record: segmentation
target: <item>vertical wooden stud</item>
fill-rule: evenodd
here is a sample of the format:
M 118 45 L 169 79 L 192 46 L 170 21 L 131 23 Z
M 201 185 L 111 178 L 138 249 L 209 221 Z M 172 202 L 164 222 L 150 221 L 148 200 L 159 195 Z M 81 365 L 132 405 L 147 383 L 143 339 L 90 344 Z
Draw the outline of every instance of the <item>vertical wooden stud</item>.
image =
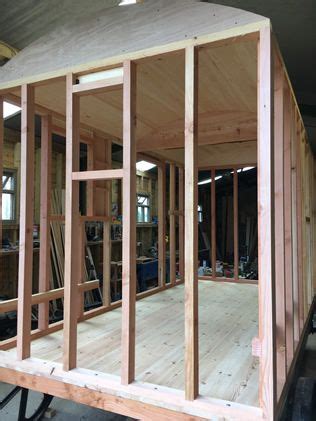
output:
M 273 116 L 272 97 L 273 93 L 271 39 L 271 30 L 270 25 L 261 29 L 258 47 L 258 211 L 258 241 L 259 273 L 259 336 L 261 344 L 261 352 L 259 374 L 259 401 L 266 419 L 274 419 L 276 402 L 276 375 L 275 352 L 275 304 L 274 263 L 274 232 L 273 195 L 274 191 L 273 184 Z
M 50 224 L 51 202 L 51 172 L 52 150 L 52 122 L 51 115 L 46 115 L 41 117 L 41 153 L 40 176 L 40 249 L 39 272 L 39 292 L 44 292 L 50 289 L 51 266 L 50 257 L 50 248 L 51 244 L 50 237 Z M 38 327 L 40 330 L 44 330 L 48 328 L 49 320 L 49 302 L 39 304 L 38 311 Z
M 297 122 L 296 141 L 296 162 L 297 168 L 296 177 L 297 175 L 296 185 L 297 193 L 296 191 L 297 200 L 296 204 L 297 210 L 296 209 L 297 217 L 297 242 L 298 264 L 298 283 L 299 305 L 299 320 L 300 334 L 304 327 L 304 305 L 303 282 L 303 248 L 302 217 L 302 204 L 303 200 L 302 189 L 302 171 L 301 138 L 301 126 L 299 121 Z
M 65 245 L 64 298 L 64 335 L 63 364 L 64 370 L 68 371 L 76 367 L 77 355 L 77 318 L 78 290 L 77 286 L 79 273 L 78 268 L 78 262 L 80 250 L 80 245 L 77 238 L 79 222 L 79 183 L 72 180 L 72 173 L 79 171 L 79 161 L 80 141 L 79 137 L 80 111 L 79 97 L 73 94 L 72 90 L 74 81 L 74 77 L 71 73 L 66 76 L 66 189 L 65 212 Z
M 171 163 L 170 165 L 169 180 L 169 210 L 170 208 L 169 217 L 169 242 L 170 250 L 169 248 L 170 258 L 170 281 L 172 285 L 175 285 L 176 279 L 176 236 L 175 213 L 175 188 L 176 180 L 175 176 L 176 170 L 175 164 Z
M 121 378 L 122 384 L 129 384 L 135 379 L 135 317 L 136 295 L 136 144 L 135 140 L 136 122 L 136 64 L 130 61 L 125 61 L 123 65 L 123 155 L 123 247 L 122 256 L 123 260 L 122 273 L 122 355 Z
M 291 116 L 290 91 L 288 86 L 286 86 L 284 100 L 284 191 L 285 211 L 284 215 L 285 233 L 285 273 L 286 295 L 286 336 L 287 370 L 289 370 L 294 354 L 294 323 L 293 314 L 294 310 L 293 303 L 293 276 L 292 269 L 293 265 L 292 250 L 292 200 L 291 177 Z
M 166 226 L 165 228 L 166 220 L 165 210 L 166 206 L 165 204 L 166 200 L 166 180 L 165 176 L 166 172 L 165 164 L 161 163 L 158 167 L 158 286 L 164 286 L 166 281 Z
M 299 298 L 298 275 L 298 262 L 297 239 L 298 241 L 297 232 L 297 209 L 296 205 L 297 201 L 297 188 L 296 184 L 297 178 L 296 171 L 297 173 L 296 162 L 297 158 L 296 141 L 296 111 L 294 101 L 291 94 L 291 134 L 290 138 L 291 144 L 291 198 L 292 219 L 291 221 L 292 229 L 292 270 L 293 292 L 293 324 L 294 346 L 294 353 L 299 342 L 299 338 L 300 334 L 299 329 Z
M 32 280 L 33 260 L 33 229 L 34 195 L 34 150 L 35 146 L 34 131 L 35 120 L 34 107 L 34 88 L 29 85 L 22 85 L 21 92 L 21 104 L 22 108 L 21 117 L 21 184 L 20 207 L 20 229 L 19 252 L 18 298 L 17 342 L 17 357 L 21 360 L 30 357 L 31 311 Z
M 197 184 L 198 180 L 197 143 L 198 83 L 198 63 L 197 48 L 192 46 L 186 48 L 185 53 L 185 138 L 184 142 L 185 148 L 185 234 L 186 238 L 185 245 L 185 397 L 189 400 L 193 400 L 198 396 L 199 390 L 198 319 L 198 279 L 197 275 L 198 265 L 198 220 L 197 216 L 198 192 Z
M 239 277 L 239 230 L 238 207 L 238 174 L 237 169 L 234 169 L 233 176 L 233 203 L 234 225 L 234 277 L 235 281 L 238 281 Z
M 216 179 L 215 181 L 216 173 L 214 167 L 211 171 L 211 226 L 211 255 L 212 273 L 212 277 L 215 281 L 216 277 L 216 223 Z
M 274 195 L 275 211 L 275 267 L 276 311 L 276 342 L 277 386 L 277 395 L 280 396 L 286 379 L 286 341 L 285 328 L 286 322 L 285 299 L 285 249 L 284 240 L 285 236 L 284 227 L 284 75 L 282 65 L 275 54 L 274 105 L 274 154 L 275 158 L 274 169 L 274 187 L 275 191 Z
M 179 167 L 179 194 L 178 192 L 179 198 L 179 268 L 181 279 L 183 282 L 184 280 L 184 169 L 181 167 Z
M 87 189 L 87 207 L 86 211 L 88 216 L 92 216 L 95 215 L 95 181 L 89 179 L 86 183 Z M 92 140 L 94 141 L 87 145 L 87 170 L 90 171 L 95 170 L 94 161 L 94 142 L 97 140 L 95 139 Z
M 103 227 L 103 289 L 102 293 L 103 297 L 103 305 L 108 307 L 111 303 L 111 253 L 112 247 L 111 240 L 111 222 L 112 206 L 111 197 L 112 181 L 105 181 L 105 215 L 109 217 L 108 221 L 104 222 Z M 112 143 L 110 140 L 106 140 L 105 149 L 106 169 L 112 169 Z

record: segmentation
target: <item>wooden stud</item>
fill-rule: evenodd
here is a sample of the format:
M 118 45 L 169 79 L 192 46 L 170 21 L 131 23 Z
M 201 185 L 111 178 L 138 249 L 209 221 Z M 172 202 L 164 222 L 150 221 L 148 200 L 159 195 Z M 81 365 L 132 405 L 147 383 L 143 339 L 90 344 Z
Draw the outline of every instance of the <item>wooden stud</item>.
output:
M 185 234 L 186 238 L 185 245 L 185 396 L 187 400 L 193 400 L 198 396 L 199 390 L 198 317 L 198 280 L 197 276 L 198 264 L 198 222 L 197 213 L 198 195 L 197 142 L 198 84 L 198 50 L 193 46 L 186 48 L 185 53 Z
M 259 298 L 259 338 L 261 342 L 261 354 L 259 370 L 259 402 L 266 419 L 274 419 L 276 403 L 276 386 L 275 341 L 275 334 L 274 330 L 275 322 L 274 254 L 273 191 L 273 145 L 272 84 L 271 30 L 270 25 L 261 29 L 258 45 L 258 228 Z
M 215 181 L 216 173 L 215 169 L 214 167 L 211 171 L 211 181 L 212 179 L 211 186 L 211 255 L 212 275 L 213 279 L 216 279 L 216 254 L 217 256 L 216 249 L 216 195 L 216 179 Z
M 291 174 L 291 119 L 290 96 L 290 90 L 286 85 L 284 100 L 284 201 L 285 211 L 284 215 L 285 233 L 285 273 L 286 295 L 286 336 L 287 370 L 289 370 L 294 354 L 294 322 L 293 315 L 294 311 L 293 300 L 293 271 L 292 248 L 292 197 Z
M 276 304 L 276 336 L 277 380 L 277 395 L 279 398 L 286 380 L 286 340 L 285 329 L 286 321 L 285 298 L 285 252 L 284 239 L 285 237 L 284 228 L 284 136 L 284 74 L 281 64 L 275 55 L 275 72 L 274 95 L 274 142 L 274 154 L 275 158 L 274 169 L 274 186 L 275 192 L 274 196 L 275 212 L 275 260 Z
M 296 160 L 297 170 L 296 174 L 297 178 L 296 183 L 297 193 L 296 191 L 297 203 L 296 205 L 297 209 L 296 211 L 297 215 L 297 242 L 298 264 L 298 282 L 299 304 L 299 320 L 300 334 L 304 327 L 304 314 L 303 273 L 303 244 L 302 221 L 302 204 L 303 200 L 302 193 L 302 170 L 301 137 L 301 132 L 298 124 L 296 135 Z
M 95 187 L 95 181 L 93 180 L 88 180 L 86 183 L 87 195 L 87 199 L 86 200 L 87 204 L 86 211 L 88 216 L 91 216 L 95 214 L 95 199 L 96 201 L 95 194 L 96 196 Z M 87 146 L 87 171 L 91 172 L 92 171 L 94 170 L 94 142 L 88 145 Z
M 179 268 L 181 280 L 184 281 L 184 226 L 184 169 L 181 167 L 179 167 L 179 194 L 178 192 L 179 198 Z
M 234 169 L 233 176 L 233 202 L 234 224 L 234 279 L 237 281 L 239 278 L 239 230 L 238 207 L 238 173 L 236 169 Z
M 112 181 L 105 181 L 105 213 L 109 220 L 103 223 L 103 293 L 103 305 L 106 306 L 110 305 L 111 301 L 111 224 L 112 204 L 111 197 Z M 112 166 L 112 141 L 106 141 L 105 148 L 106 167 L 109 171 Z
M 136 64 L 130 61 L 123 62 L 124 81 L 123 86 L 123 219 L 122 282 L 122 353 L 121 380 L 122 384 L 128 384 L 135 380 L 135 316 L 136 294 L 136 141 L 135 137 L 136 125 Z
M 79 172 L 79 151 L 80 147 L 79 138 L 80 108 L 79 97 L 72 93 L 74 78 L 72 74 L 68 74 L 66 78 L 66 139 L 66 190 L 65 213 L 65 256 L 64 287 L 65 291 L 64 306 L 64 337 L 63 360 L 63 365 L 65 372 L 76 367 L 77 355 L 77 317 L 78 292 L 77 288 L 78 278 L 78 261 L 80 250 L 80 245 L 77 239 L 79 222 L 79 183 L 73 183 L 73 172 Z
M 79 256 L 77 264 L 78 266 L 78 281 L 79 285 L 83 285 L 85 283 L 86 279 L 85 261 L 86 257 L 86 240 L 85 221 L 79 218 L 78 223 L 78 240 Z M 78 312 L 78 320 L 83 316 L 84 310 L 84 293 L 78 289 L 78 302 L 77 306 Z
M 292 231 L 292 271 L 293 293 L 293 324 L 294 346 L 294 353 L 299 342 L 299 338 L 300 334 L 299 329 L 299 298 L 298 275 L 298 270 L 297 229 L 297 185 L 296 187 L 297 177 L 296 172 L 297 160 L 296 127 L 296 114 L 295 105 L 291 96 L 291 137 L 290 135 L 291 149 L 291 197 L 292 221 L 291 219 Z
M 176 169 L 175 164 L 171 163 L 169 169 L 170 167 L 169 178 L 169 207 L 170 211 L 169 218 L 169 243 L 170 249 L 169 247 L 170 261 L 170 281 L 173 286 L 176 281 L 176 232 L 175 215 L 174 213 L 176 205 L 175 191 L 176 185 Z
M 21 103 L 22 107 L 21 116 L 21 183 L 20 206 L 20 229 L 19 252 L 18 298 L 17 342 L 17 356 L 20 361 L 30 357 L 31 319 L 32 276 L 33 266 L 33 229 L 34 185 L 34 159 L 35 145 L 34 128 L 35 124 L 34 103 L 34 87 L 27 85 L 22 85 L 21 92 Z
M 164 163 L 158 166 L 158 286 L 163 287 L 166 281 L 166 202 L 166 168 Z
M 39 292 L 44 292 L 50 290 L 51 270 L 50 253 L 51 249 L 50 230 L 51 196 L 51 173 L 52 151 L 52 134 L 51 130 L 52 120 L 50 115 L 41 117 L 41 150 L 40 181 L 40 249 L 39 272 Z M 38 327 L 40 330 L 44 330 L 48 328 L 49 320 L 49 307 L 48 303 L 39 304 L 38 313 Z

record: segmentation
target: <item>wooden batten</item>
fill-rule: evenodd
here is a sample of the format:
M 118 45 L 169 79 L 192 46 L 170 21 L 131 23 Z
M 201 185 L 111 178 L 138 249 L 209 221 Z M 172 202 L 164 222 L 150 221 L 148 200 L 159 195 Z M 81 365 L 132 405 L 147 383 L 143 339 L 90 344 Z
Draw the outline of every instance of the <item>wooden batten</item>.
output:
M 135 317 L 136 295 L 136 141 L 135 137 L 136 123 L 136 64 L 130 61 L 125 61 L 123 65 L 124 76 L 123 91 L 123 225 L 122 274 L 122 349 L 121 380 L 122 384 L 128 384 L 134 381 L 135 375 Z
M 193 400 L 199 395 L 199 368 L 198 333 L 198 281 L 197 277 L 198 261 L 198 222 L 197 215 L 198 193 L 197 139 L 198 71 L 198 55 L 197 48 L 193 47 L 186 47 L 185 54 L 185 234 L 186 238 L 185 245 L 185 348 L 185 396 L 187 400 Z
M 173 286 L 176 281 L 176 220 L 175 216 L 176 200 L 175 194 L 176 188 L 176 168 L 175 164 L 171 163 L 169 169 L 170 167 L 169 178 L 169 207 L 170 211 L 169 216 L 169 237 L 170 269 L 170 281 Z
M 34 164 L 35 142 L 34 125 L 35 127 L 34 100 L 34 87 L 27 85 L 23 85 L 21 91 L 21 103 L 22 107 L 21 116 L 21 165 L 20 210 L 20 239 L 18 287 L 18 309 L 17 332 L 17 357 L 21 360 L 30 357 L 31 323 L 31 309 L 33 258 L 33 227 L 34 183 Z
M 66 190 L 65 213 L 65 244 L 64 299 L 64 333 L 63 366 L 65 371 L 70 370 L 76 367 L 77 355 L 77 333 L 78 295 L 77 284 L 79 275 L 78 258 L 80 261 L 80 245 L 77 237 L 78 233 L 79 219 L 79 183 L 73 181 L 73 172 L 79 172 L 79 134 L 80 110 L 79 97 L 73 94 L 73 88 L 74 78 L 72 74 L 67 74 L 66 97 L 67 104 L 66 127 Z
M 258 233 L 259 285 L 259 339 L 261 343 L 261 352 L 259 372 L 259 402 L 266 419 L 274 419 L 276 404 L 276 375 L 275 352 L 275 310 L 274 259 L 274 228 L 272 199 L 273 195 L 273 129 L 272 100 L 273 96 L 272 85 L 272 74 L 271 30 L 270 25 L 260 30 L 260 38 L 258 44 L 258 211 Z
M 51 128 L 52 122 L 51 115 L 41 117 L 41 175 L 40 186 L 41 190 L 40 195 L 40 250 L 39 273 L 39 292 L 47 292 L 50 288 L 51 267 L 50 258 L 50 254 L 51 250 L 50 245 L 51 241 L 50 236 L 50 223 L 51 201 L 51 172 L 52 150 L 52 133 Z M 44 330 L 48 328 L 49 320 L 49 305 L 47 302 L 39 305 L 38 310 L 38 327 L 40 330 Z
M 164 163 L 158 166 L 158 275 L 159 273 L 158 283 L 160 287 L 164 286 L 166 282 L 166 167 Z

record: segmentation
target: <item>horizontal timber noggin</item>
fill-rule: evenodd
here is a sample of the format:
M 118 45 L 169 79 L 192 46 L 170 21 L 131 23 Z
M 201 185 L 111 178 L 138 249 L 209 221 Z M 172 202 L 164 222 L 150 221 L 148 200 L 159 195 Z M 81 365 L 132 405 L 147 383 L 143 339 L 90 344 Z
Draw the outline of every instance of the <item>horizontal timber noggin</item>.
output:
M 282 411 L 295 363 L 306 335 L 315 300 L 315 164 L 295 96 L 269 19 L 237 9 L 191 0 L 149 0 L 129 8 L 117 7 L 99 10 L 98 16 L 86 9 L 85 21 L 78 20 L 79 11 L 20 52 L 0 68 L 0 173 L 5 174 L 5 120 L 2 116 L 3 102 L 21 106 L 21 131 L 19 165 L 19 208 L 18 295 L 0 303 L 0 313 L 17 312 L 17 335 L 0 342 L 0 380 L 139 419 L 199 419 L 276 420 Z M 253 168 L 256 173 L 256 205 L 258 264 L 258 276 L 247 279 L 239 276 L 241 177 Z M 232 271 L 220 274 L 218 269 L 219 227 L 221 205 L 219 180 L 227 180 L 227 173 L 231 180 L 231 217 Z M 142 229 L 155 231 L 157 240 L 156 283 L 151 289 L 141 290 L 138 250 Z M 102 277 L 87 278 L 86 260 L 92 246 L 86 236 L 86 225 L 97 223 L 102 226 L 101 257 Z M 36 261 L 33 245 L 33 231 L 36 197 L 40 197 L 38 216 L 40 231 L 38 275 L 34 276 Z M 201 222 L 198 209 L 202 184 L 208 185 L 210 220 Z M 149 177 L 147 194 L 137 164 L 146 160 L 155 167 L 156 184 Z M 148 224 L 138 220 L 138 213 L 146 214 L 146 197 L 156 202 L 157 222 Z M 207 257 L 200 257 L 200 222 L 206 223 L 210 240 Z M 66 151 L 64 169 L 56 167 L 55 137 Z M 113 194 L 121 197 L 121 224 L 113 222 Z M 113 300 L 113 273 L 121 272 L 121 296 Z M 60 270 L 62 281 L 58 288 L 51 288 L 56 266 Z M 121 247 L 122 262 L 112 262 L 115 243 Z M 60 197 L 52 195 L 59 178 L 66 187 Z M 201 260 L 210 261 L 210 275 L 200 274 Z M 52 322 L 50 315 L 61 304 L 63 309 L 60 320 Z M 86 307 L 87 299 L 101 296 L 99 305 Z M 63 256 L 55 254 L 53 246 L 62 240 Z M 0 239 L 4 238 L 5 221 L 0 221 Z M 113 230 L 122 230 L 121 238 L 113 240 Z M 36 325 L 31 321 L 35 307 L 39 318 Z M 113 160 L 114 151 L 119 151 L 120 164 Z M 38 136 L 37 118 L 41 122 Z

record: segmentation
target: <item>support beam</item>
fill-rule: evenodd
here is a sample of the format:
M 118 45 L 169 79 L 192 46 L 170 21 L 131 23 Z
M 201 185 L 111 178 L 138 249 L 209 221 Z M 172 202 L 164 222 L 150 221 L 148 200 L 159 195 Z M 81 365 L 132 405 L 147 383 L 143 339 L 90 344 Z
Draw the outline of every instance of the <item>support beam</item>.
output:
M 158 286 L 161 287 L 165 285 L 166 281 L 166 168 L 164 162 L 158 166 L 158 277 Z
M 261 344 L 261 353 L 259 371 L 259 402 L 266 419 L 273 420 L 275 416 L 276 396 L 275 331 L 274 333 L 275 319 L 274 249 L 273 193 L 274 195 L 273 180 L 274 169 L 273 164 L 273 124 L 272 105 L 273 95 L 271 39 L 271 30 L 270 25 L 261 29 L 258 45 L 258 246 L 259 268 L 259 337 Z
M 185 54 L 185 234 L 186 238 L 185 247 L 185 396 L 187 400 L 193 400 L 198 396 L 199 390 L 199 369 L 198 324 L 198 280 L 197 276 L 198 264 L 198 215 L 197 210 L 198 198 L 197 137 L 198 89 L 198 51 L 194 46 L 186 47 Z
M 181 280 L 184 281 L 184 169 L 181 167 L 179 167 L 179 191 L 178 195 L 179 199 L 179 268 Z
M 233 176 L 233 203 L 234 225 L 234 279 L 237 281 L 239 278 L 239 229 L 238 206 L 238 174 L 237 169 L 234 169 Z
M 123 89 L 123 220 L 122 281 L 122 352 L 121 375 L 121 382 L 126 385 L 134 381 L 135 375 L 135 317 L 136 295 L 136 140 L 135 136 L 136 126 L 136 64 L 130 61 L 125 61 L 123 65 L 124 78 Z
M 211 180 L 212 178 L 211 187 L 211 255 L 212 273 L 212 277 L 215 281 L 216 277 L 216 254 L 217 256 L 216 249 L 217 248 L 216 241 L 216 179 L 215 181 L 216 173 L 215 169 L 214 167 L 211 171 Z
M 277 395 L 279 399 L 286 380 L 286 339 L 285 330 L 286 320 L 285 297 L 285 246 L 284 241 L 285 237 L 284 224 L 284 82 L 284 74 L 282 66 L 278 59 L 277 55 L 275 55 L 274 94 L 274 155 L 275 159 L 274 166 L 274 179 L 275 227 L 275 267 L 276 311 L 276 353 L 277 375 Z
M 170 271 L 170 281 L 173 286 L 176 281 L 176 234 L 175 213 L 176 202 L 175 198 L 176 178 L 176 168 L 175 164 L 171 163 L 169 169 L 170 167 L 169 176 L 169 208 L 170 212 L 169 217 L 169 239 Z
M 31 311 L 33 259 L 33 229 L 34 195 L 34 160 L 35 144 L 34 127 L 35 123 L 34 104 L 34 87 L 27 85 L 22 85 L 21 92 L 21 103 L 22 107 L 21 116 L 21 177 L 20 210 L 20 229 L 19 252 L 18 298 L 17 342 L 17 355 L 18 359 L 22 360 L 30 357 L 31 319 Z
M 79 136 L 80 110 L 79 97 L 72 93 L 74 79 L 72 74 L 68 74 L 66 78 L 66 192 L 65 215 L 65 275 L 64 286 L 65 295 L 64 304 L 64 336 L 63 359 L 63 365 L 65 372 L 76 367 L 77 355 L 77 338 L 78 290 L 77 286 L 78 278 L 78 262 L 80 250 L 80 245 L 77 239 L 79 223 L 79 183 L 73 181 L 73 172 L 79 172 L 79 155 L 80 145 Z
M 51 172 L 52 150 L 52 132 L 51 128 L 52 124 L 52 120 L 50 115 L 46 115 L 41 117 L 41 148 L 40 183 L 40 249 L 39 272 L 39 292 L 44 292 L 50 289 L 51 268 L 50 255 L 51 242 L 50 239 L 50 224 L 51 202 Z M 38 308 L 38 327 L 40 330 L 44 330 L 48 328 L 49 320 L 49 303 L 40 304 Z

